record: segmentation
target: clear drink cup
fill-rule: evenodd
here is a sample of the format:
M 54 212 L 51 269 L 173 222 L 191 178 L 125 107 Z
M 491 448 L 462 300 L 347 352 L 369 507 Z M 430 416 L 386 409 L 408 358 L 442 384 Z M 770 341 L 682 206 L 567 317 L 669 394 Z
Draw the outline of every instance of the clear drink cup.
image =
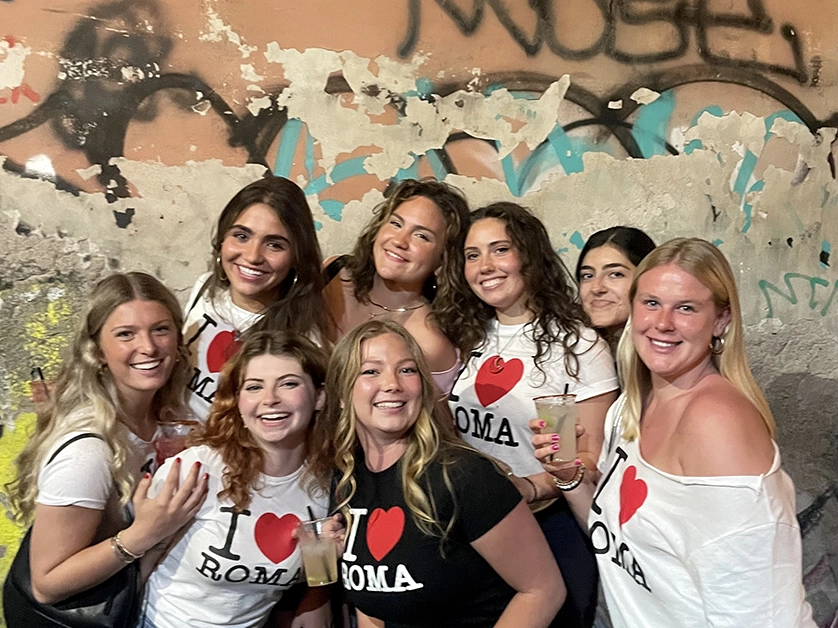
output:
M 157 461 L 158 466 L 162 464 L 166 459 L 176 455 L 183 451 L 186 447 L 186 440 L 191 431 L 198 426 L 198 422 L 194 420 L 183 420 L 181 421 L 174 421 L 160 422 L 153 440 L 156 453 Z
M 337 560 L 337 549 L 334 539 L 322 533 L 323 525 L 330 518 L 324 518 L 308 521 L 301 521 L 298 531 L 298 540 L 302 555 L 304 569 L 308 586 L 323 586 L 337 582 L 338 577 Z
M 576 428 L 577 418 L 574 394 L 558 394 L 560 395 L 541 396 L 534 399 L 538 418 L 546 424 L 541 433 L 557 433 L 560 437 L 560 448 L 553 458 L 554 462 L 572 462 L 577 458 L 576 437 Z

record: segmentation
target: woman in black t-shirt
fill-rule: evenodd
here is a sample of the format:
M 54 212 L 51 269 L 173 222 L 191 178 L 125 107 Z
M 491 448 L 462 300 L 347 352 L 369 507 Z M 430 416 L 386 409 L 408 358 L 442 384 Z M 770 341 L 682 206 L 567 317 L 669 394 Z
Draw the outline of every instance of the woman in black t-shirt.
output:
M 422 352 L 412 337 L 399 324 L 376 319 L 356 327 L 337 344 L 327 375 L 327 400 L 323 418 L 316 427 L 323 447 L 314 467 L 324 482 L 331 482 L 333 504 L 347 516 L 347 530 L 341 570 L 344 587 L 358 612 L 358 628 L 424 626 L 547 626 L 565 599 L 565 585 L 541 531 L 519 493 L 491 461 L 462 443 L 455 434 L 450 418 L 436 415 L 434 386 Z

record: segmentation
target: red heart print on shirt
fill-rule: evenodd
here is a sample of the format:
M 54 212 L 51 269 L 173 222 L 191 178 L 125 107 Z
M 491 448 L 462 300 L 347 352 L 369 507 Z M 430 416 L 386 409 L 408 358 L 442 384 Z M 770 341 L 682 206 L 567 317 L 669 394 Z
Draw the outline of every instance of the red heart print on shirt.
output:
M 478 371 L 475 381 L 475 391 L 481 405 L 487 407 L 509 393 L 520 380 L 523 374 L 524 368 L 523 362 L 519 359 L 515 358 L 505 361 L 499 356 L 492 356 L 483 363 Z
M 213 339 L 208 347 L 206 359 L 208 370 L 213 373 L 219 373 L 228 359 L 234 355 L 239 349 L 241 342 L 237 340 L 233 332 L 224 330 L 218 333 Z
M 255 525 L 254 534 L 256 544 L 265 557 L 276 565 L 289 557 L 294 551 L 297 545 L 297 540 L 292 538 L 292 534 L 300 522 L 299 518 L 291 513 L 278 518 L 274 513 L 265 513 L 260 516 Z
M 647 496 L 648 490 L 647 484 L 644 480 L 636 478 L 636 467 L 632 465 L 627 468 L 623 476 L 620 488 L 620 511 L 619 522 L 621 526 L 627 522 L 635 513 L 644 502 Z
M 386 511 L 381 508 L 376 508 L 370 515 L 366 531 L 367 545 L 372 556 L 379 562 L 393 549 L 401 537 L 404 529 L 405 518 L 403 510 L 399 506 L 395 506 Z

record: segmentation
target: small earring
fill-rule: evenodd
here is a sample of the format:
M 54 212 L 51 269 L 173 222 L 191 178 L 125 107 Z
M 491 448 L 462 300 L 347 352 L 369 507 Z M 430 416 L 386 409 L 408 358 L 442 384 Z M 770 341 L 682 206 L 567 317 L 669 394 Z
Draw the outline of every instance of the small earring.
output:
M 725 338 L 723 337 L 714 336 L 711 341 L 710 345 L 710 349 L 712 354 L 717 356 L 722 354 L 724 350 Z
M 291 290 L 296 286 L 298 279 L 299 276 L 295 268 L 294 270 L 294 277 L 293 281 L 289 290 Z
M 221 261 L 221 257 L 219 253 L 215 259 L 215 264 L 217 268 L 216 271 L 218 276 L 222 282 L 228 282 L 228 279 L 224 270 Z

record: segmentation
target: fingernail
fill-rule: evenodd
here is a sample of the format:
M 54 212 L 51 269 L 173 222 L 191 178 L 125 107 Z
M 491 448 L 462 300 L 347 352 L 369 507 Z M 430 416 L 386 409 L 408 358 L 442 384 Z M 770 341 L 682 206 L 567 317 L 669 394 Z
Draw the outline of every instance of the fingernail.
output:
M 574 462 L 574 465 L 578 467 L 579 466 L 581 466 L 582 462 L 580 459 L 576 459 Z
M 201 464 L 199 461 L 196 461 L 193 466 L 196 468 L 200 468 Z
M 203 477 L 204 480 L 208 480 L 209 478 L 209 474 L 207 473 L 205 473 Z
M 539 421 L 539 427 L 542 428 L 546 426 L 546 422 L 544 421 Z
M 181 464 L 179 463 L 181 463 L 181 459 L 180 457 L 176 457 L 175 459 L 175 463 Z
M 558 434 L 555 434 L 551 435 L 551 440 L 554 442 L 558 442 L 559 440 L 559 436 Z
M 551 446 L 551 450 L 556 451 L 560 450 L 559 449 L 559 445 L 557 444 L 555 444 Z
M 146 479 L 147 479 L 151 478 L 151 474 L 147 472 L 145 472 L 143 477 Z

